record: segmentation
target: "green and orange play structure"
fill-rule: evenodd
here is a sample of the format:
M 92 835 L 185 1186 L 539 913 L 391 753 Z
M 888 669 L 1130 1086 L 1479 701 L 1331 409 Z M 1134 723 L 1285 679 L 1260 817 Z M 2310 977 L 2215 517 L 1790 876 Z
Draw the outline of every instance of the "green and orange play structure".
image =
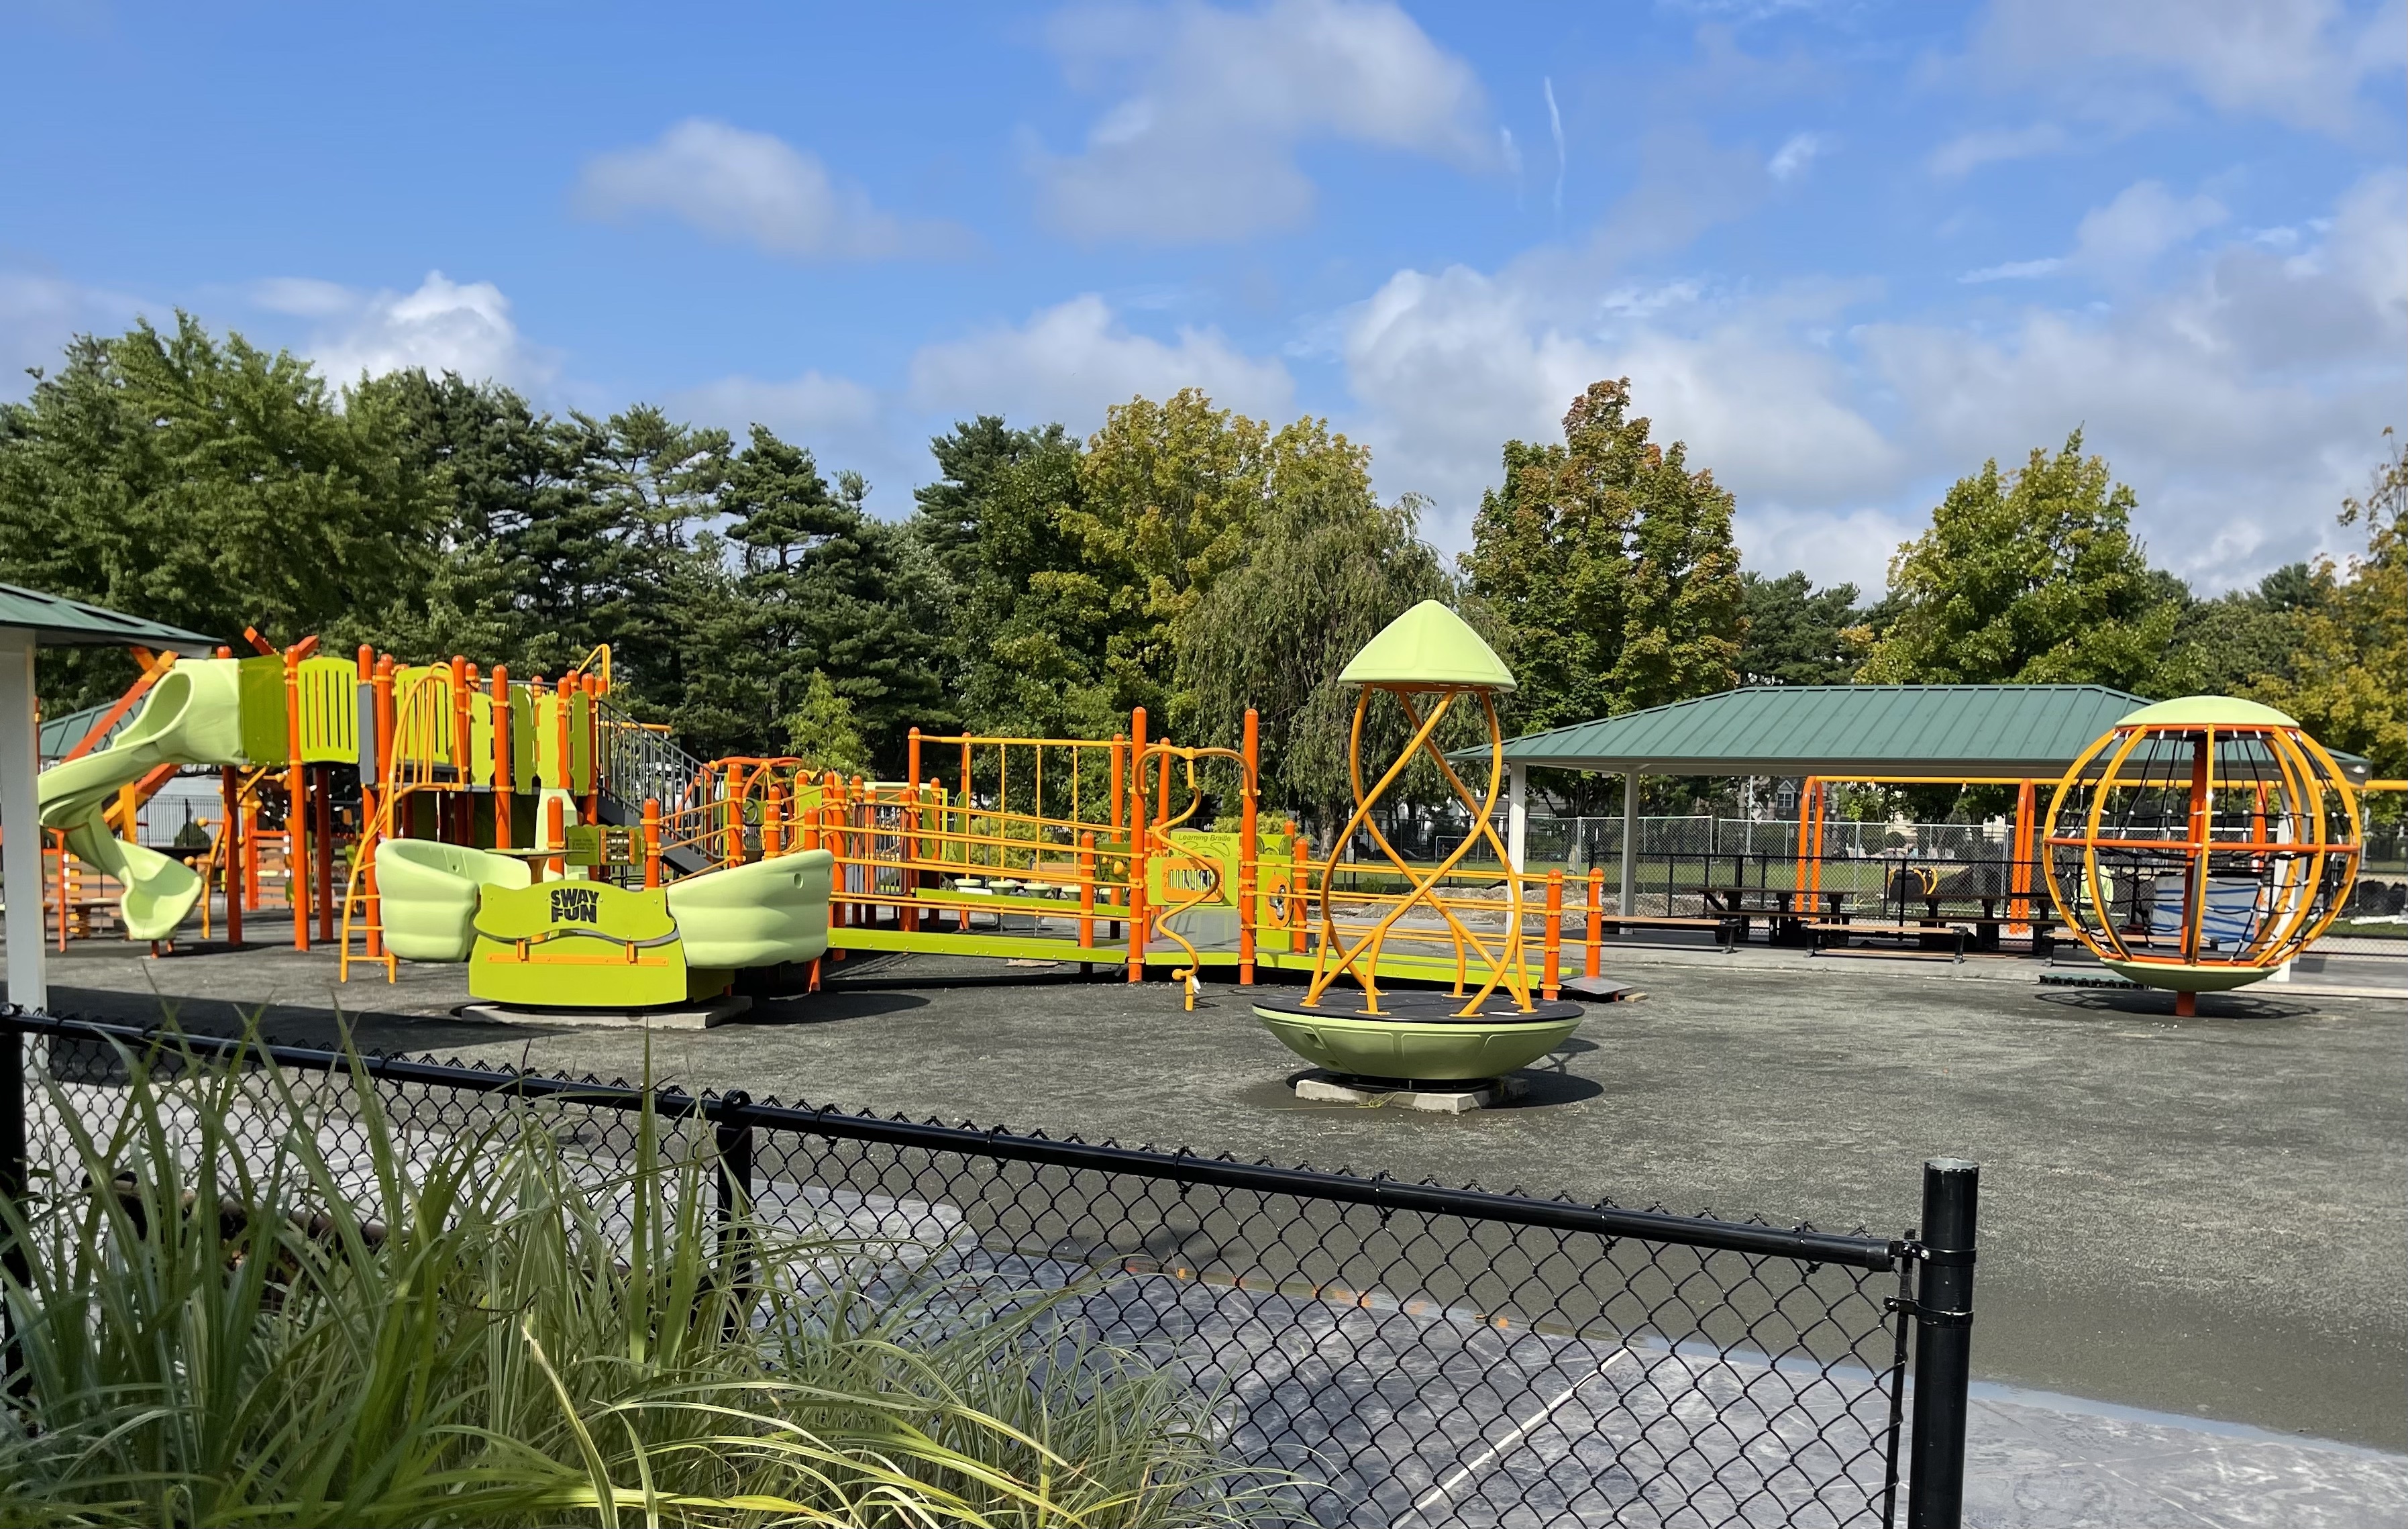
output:
M 2193 1013 L 2198 993 L 2226 991 L 2264 979 L 2318 938 L 2346 906 L 2361 853 L 2362 827 L 2355 792 L 2334 758 L 2289 716 L 2258 703 L 2221 696 L 2191 696 L 2147 706 L 2124 717 L 2080 757 L 2058 785 L 2048 807 L 2048 894 L 2074 934 L 2112 970 L 2134 983 L 2175 992 L 2179 1014 Z
M 113 888 L 130 937 L 169 941 L 194 910 L 236 943 L 280 890 L 295 947 L 333 946 L 344 979 L 411 961 L 467 962 L 473 993 L 520 1006 L 642 1007 L 712 996 L 743 970 L 786 966 L 807 986 L 827 963 L 867 952 L 924 952 L 1118 968 L 1132 981 L 1221 973 L 1247 985 L 1274 971 L 1302 978 L 1301 1014 L 1260 1016 L 1295 1050 L 1341 1072 L 1412 1078 L 1494 1076 L 1575 978 L 1599 979 L 1609 910 L 1602 873 L 1516 869 L 1491 824 L 1502 765 L 1495 704 L 1512 678 L 1451 610 L 1428 602 L 1393 622 L 1345 671 L 1356 693 L 1354 815 L 1319 849 L 1259 803 L 1259 724 L 1249 711 L 1235 748 L 1156 736 L 1142 707 L 1109 740 L 910 733 L 901 780 L 838 777 L 794 757 L 696 760 L 614 700 L 607 648 L 557 679 L 523 680 L 465 661 L 410 665 L 364 648 L 350 661 L 319 654 L 314 638 L 241 658 L 143 658 L 142 678 L 40 781 L 40 819 L 55 841 L 63 940 L 79 875 Z M 2036 781 L 2019 781 L 2018 844 L 2047 838 L 2047 885 L 2014 885 L 2009 917 L 2038 922 L 2048 905 L 2133 980 L 2191 993 L 2256 979 L 2321 934 L 2356 868 L 2357 803 L 2328 756 L 2281 714 L 2195 697 L 2130 717 L 2068 775 L 2043 815 Z M 1380 834 L 1377 808 L 1414 759 L 1434 765 L 1474 831 L 1437 865 L 1407 863 Z M 130 842 L 142 799 L 170 776 L 216 768 L 224 809 L 204 850 L 178 858 Z M 1434 743 L 1441 719 L 1475 712 L 1488 733 L 1488 779 L 1475 790 Z M 1415 741 L 1375 777 L 1360 756 L 1372 706 L 1398 707 Z M 1820 780 L 1807 782 L 1799 885 L 1819 875 Z M 1418 1006 L 1456 1052 L 1405 1052 L 1405 1009 Z M 1367 836 L 1378 857 L 1357 862 L 1347 848 Z M 1469 1054 L 1474 1024 L 1501 1026 Z

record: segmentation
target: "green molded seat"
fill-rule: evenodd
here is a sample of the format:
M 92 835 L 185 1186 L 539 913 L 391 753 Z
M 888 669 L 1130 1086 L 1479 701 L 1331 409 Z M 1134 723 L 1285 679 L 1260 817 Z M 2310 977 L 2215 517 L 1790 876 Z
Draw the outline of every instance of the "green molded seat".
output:
M 667 907 L 676 919 L 689 968 L 728 970 L 815 961 L 827 950 L 834 855 L 826 850 L 810 850 L 710 872 L 676 881 L 667 888 Z
M 529 867 L 519 859 L 423 839 L 385 839 L 378 845 L 375 861 L 384 943 L 396 957 L 416 962 L 445 963 L 466 961 L 475 941 L 474 922 L 483 886 L 521 889 L 532 884 Z

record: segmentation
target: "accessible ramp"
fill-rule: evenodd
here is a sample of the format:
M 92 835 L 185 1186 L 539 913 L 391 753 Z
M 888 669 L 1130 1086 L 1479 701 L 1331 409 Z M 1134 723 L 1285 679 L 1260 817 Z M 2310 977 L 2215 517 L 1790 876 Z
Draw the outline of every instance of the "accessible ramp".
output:
M 64 833 L 70 851 L 124 886 L 120 913 L 130 938 L 157 941 L 171 936 L 205 892 L 204 878 L 178 860 L 112 835 L 103 817 L 119 791 L 163 764 L 248 765 L 255 763 L 244 754 L 239 660 L 185 660 L 177 663 L 152 685 L 138 714 L 105 750 L 54 765 L 38 777 L 37 800 L 41 826 Z

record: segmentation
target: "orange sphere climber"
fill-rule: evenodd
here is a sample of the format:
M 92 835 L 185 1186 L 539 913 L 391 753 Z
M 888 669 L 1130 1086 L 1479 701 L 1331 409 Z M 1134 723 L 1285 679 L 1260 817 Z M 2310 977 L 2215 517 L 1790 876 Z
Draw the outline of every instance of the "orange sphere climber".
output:
M 2192 696 L 2151 705 L 2127 716 L 2075 760 L 2050 803 L 2045 868 L 2050 894 L 2062 919 L 2110 969 L 2134 982 L 2177 993 L 2177 1014 L 2193 1013 L 2198 993 L 2230 990 L 2267 978 L 2323 933 L 2345 906 L 2360 860 L 2361 826 L 2356 793 L 2329 753 L 2287 715 L 2257 703 L 2223 696 Z

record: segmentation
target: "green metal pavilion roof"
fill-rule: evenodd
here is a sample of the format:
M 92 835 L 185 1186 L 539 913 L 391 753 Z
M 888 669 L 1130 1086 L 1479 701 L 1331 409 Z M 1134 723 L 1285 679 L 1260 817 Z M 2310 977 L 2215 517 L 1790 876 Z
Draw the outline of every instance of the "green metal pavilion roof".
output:
M 0 582 L 0 627 L 32 630 L 39 646 L 140 646 L 204 657 L 218 646 L 217 640 L 194 632 L 134 617 L 98 606 Z
M 1745 688 L 1512 739 L 1506 746 L 1507 762 L 1533 766 L 1657 775 L 1788 777 L 1913 774 L 2052 778 L 2060 776 L 2085 748 L 2147 700 L 2128 693 L 2095 685 L 1853 685 Z
M 2088 745 L 2149 702 L 2129 693 L 2096 685 L 1859 685 L 1745 688 L 1515 738 L 1505 743 L 1506 762 L 1535 767 L 1654 775 L 1799 777 L 1901 776 L 2060 778 Z M 2334 760 L 2357 785 L 2370 778 L 2370 764 L 2359 756 L 2334 751 Z M 1485 755 L 1477 748 L 1457 752 L 1457 758 Z

